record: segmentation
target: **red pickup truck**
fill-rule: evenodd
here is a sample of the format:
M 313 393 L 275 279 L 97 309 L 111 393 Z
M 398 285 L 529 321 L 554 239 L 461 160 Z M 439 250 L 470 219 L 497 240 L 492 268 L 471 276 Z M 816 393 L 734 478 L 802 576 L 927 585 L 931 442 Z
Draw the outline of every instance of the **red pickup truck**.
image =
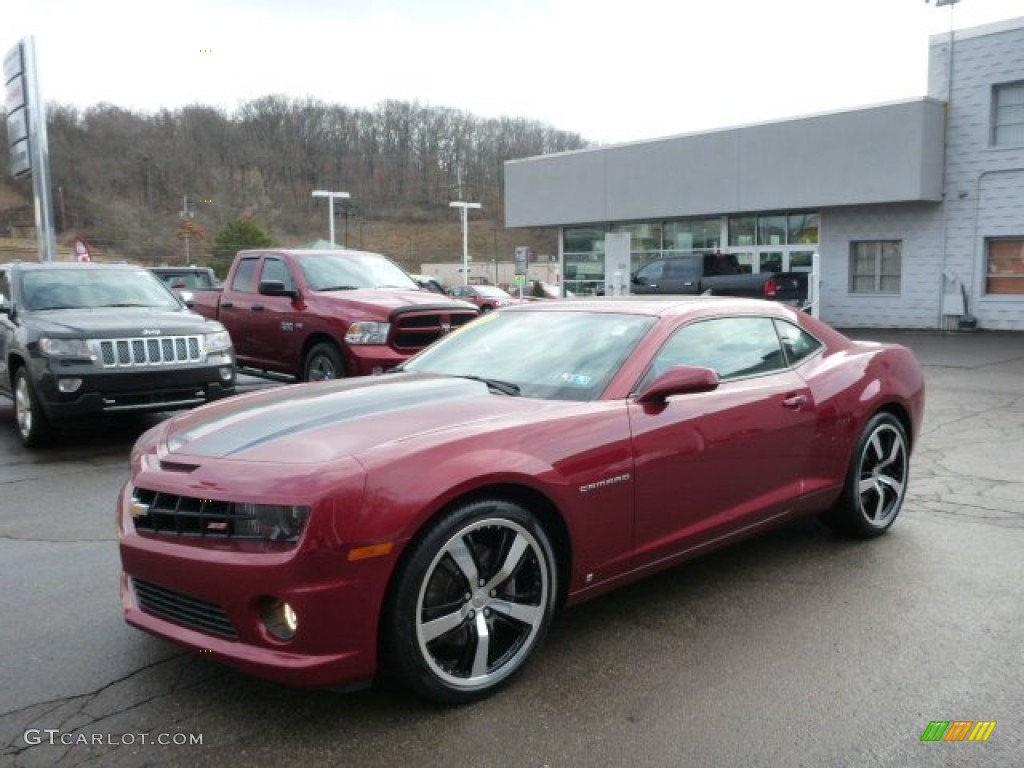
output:
M 238 368 L 261 374 L 284 375 L 304 382 L 378 373 L 396 366 L 441 336 L 477 317 L 477 307 L 420 289 L 400 267 L 380 254 L 342 249 L 320 250 L 244 250 L 237 254 L 222 289 L 195 290 L 191 304 L 193 310 L 208 318 L 218 320 L 232 333 Z

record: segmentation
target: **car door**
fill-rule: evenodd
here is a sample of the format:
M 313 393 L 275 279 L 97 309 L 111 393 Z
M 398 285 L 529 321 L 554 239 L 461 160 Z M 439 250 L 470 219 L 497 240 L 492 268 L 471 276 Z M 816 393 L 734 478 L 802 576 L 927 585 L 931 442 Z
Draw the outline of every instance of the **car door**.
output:
M 683 255 L 652 262 L 638 271 L 633 281 L 633 294 L 694 294 L 698 290 L 700 279 L 699 257 L 695 255 Z
M 246 365 L 252 365 L 259 353 L 260 343 L 260 320 L 252 310 L 253 305 L 260 302 L 261 298 L 257 292 L 257 277 L 259 273 L 260 255 L 253 255 L 240 258 L 233 273 L 230 286 L 223 292 L 219 306 L 218 319 L 229 329 L 239 362 Z
M 718 388 L 710 392 L 669 397 L 663 406 L 628 404 L 636 463 L 636 564 L 640 567 L 665 560 L 796 509 L 815 431 L 816 414 L 811 392 L 803 379 L 789 367 L 771 317 L 731 317 L 698 321 L 679 328 L 658 351 L 641 386 L 677 363 L 712 368 L 722 378 Z
M 260 294 L 250 307 L 251 322 L 260 329 L 255 342 L 254 355 L 259 364 L 269 370 L 298 371 L 302 344 L 303 318 L 297 307 L 298 300 L 289 296 L 270 296 Z M 287 290 L 295 290 L 296 283 L 285 261 L 280 257 L 269 254 L 263 257 L 258 284 L 264 281 L 280 281 Z

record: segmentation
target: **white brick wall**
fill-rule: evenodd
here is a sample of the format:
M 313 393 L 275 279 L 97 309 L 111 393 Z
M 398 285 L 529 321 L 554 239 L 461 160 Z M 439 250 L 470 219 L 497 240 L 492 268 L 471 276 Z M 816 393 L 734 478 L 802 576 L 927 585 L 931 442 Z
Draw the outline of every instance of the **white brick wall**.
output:
M 993 85 L 1024 80 L 1024 18 L 955 33 L 953 47 L 952 98 L 949 102 L 945 202 L 938 204 L 906 204 L 823 210 L 820 239 L 822 270 L 822 318 L 839 327 L 877 327 L 942 328 L 942 296 L 945 289 L 960 287 L 943 282 L 943 271 L 948 270 L 967 288 L 969 308 L 984 329 L 1024 330 L 1024 297 L 985 296 L 985 237 L 1024 236 L 1024 147 L 996 148 L 990 145 Z M 849 253 L 852 240 L 902 240 L 902 286 L 899 296 L 868 296 L 849 293 Z M 929 55 L 929 96 L 947 99 L 949 37 L 945 34 L 932 37 Z

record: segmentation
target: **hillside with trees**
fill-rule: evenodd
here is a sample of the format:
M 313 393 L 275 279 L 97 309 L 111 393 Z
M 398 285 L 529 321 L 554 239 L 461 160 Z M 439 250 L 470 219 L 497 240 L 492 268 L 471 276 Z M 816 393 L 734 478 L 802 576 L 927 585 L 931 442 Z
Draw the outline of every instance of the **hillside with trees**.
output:
M 209 264 L 215 243 L 224 251 L 226 234 L 242 220 L 263 229 L 275 245 L 293 246 L 327 237 L 328 200 L 310 196 L 313 188 L 349 192 L 350 200 L 335 203 L 336 242 L 386 253 L 413 270 L 422 262 L 458 260 L 462 250 L 458 213 L 447 204 L 459 199 L 482 203 L 482 210 L 470 212 L 470 253 L 482 259 L 511 260 L 515 245 L 531 245 L 539 254 L 557 251 L 552 231 L 504 230 L 503 163 L 508 160 L 587 147 L 582 137 L 522 118 L 483 119 L 459 110 L 393 101 L 362 109 L 273 95 L 246 102 L 232 113 L 200 104 L 149 115 L 104 104 L 82 110 L 57 103 L 48 106 L 48 130 L 55 225 L 61 245 L 80 237 L 106 253 L 139 262 L 183 263 L 186 233 L 191 262 Z M 11 180 L 5 151 L 0 157 L 0 237 L 14 235 L 33 224 L 30 180 Z

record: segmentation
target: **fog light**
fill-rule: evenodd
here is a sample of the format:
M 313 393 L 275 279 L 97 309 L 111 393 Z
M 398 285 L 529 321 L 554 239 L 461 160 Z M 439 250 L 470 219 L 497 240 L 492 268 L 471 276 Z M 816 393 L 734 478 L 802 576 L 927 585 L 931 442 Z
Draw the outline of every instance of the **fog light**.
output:
M 288 641 L 294 638 L 297 630 L 298 620 L 295 611 L 289 604 L 276 598 L 265 598 L 262 604 L 261 617 L 269 633 L 279 640 Z
M 79 390 L 82 384 L 82 379 L 78 378 L 62 378 L 58 380 L 58 388 L 61 393 L 73 393 Z
M 230 381 L 233 376 L 233 369 L 229 367 L 221 367 L 219 373 L 220 371 L 220 376 L 223 381 Z

